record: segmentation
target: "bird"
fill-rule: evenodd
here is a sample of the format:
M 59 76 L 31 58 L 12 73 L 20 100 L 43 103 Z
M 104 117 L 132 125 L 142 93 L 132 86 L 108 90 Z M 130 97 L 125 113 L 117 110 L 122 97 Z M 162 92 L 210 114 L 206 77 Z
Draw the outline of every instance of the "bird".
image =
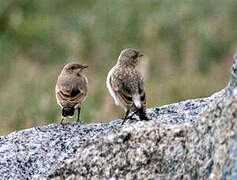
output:
M 60 122 L 61 125 L 66 117 L 72 118 L 76 109 L 78 109 L 77 123 L 78 122 L 80 122 L 80 113 L 81 107 L 83 103 L 86 99 L 88 94 L 88 82 L 87 77 L 82 74 L 83 70 L 88 67 L 87 65 L 83 65 L 78 62 L 73 62 L 66 64 L 62 70 L 59 76 L 56 84 L 55 91 L 57 103 L 61 106 L 62 110 L 62 118 Z
M 131 119 L 135 114 L 139 116 L 140 120 L 149 120 L 146 114 L 146 95 L 144 87 L 144 77 L 140 72 L 136 70 L 136 67 L 140 58 L 144 55 L 137 50 L 132 48 L 128 48 L 123 50 L 122 50 L 119 56 L 116 64 L 109 72 L 107 76 L 106 84 L 109 91 L 114 100 L 116 105 L 120 106 L 124 109 L 126 113 L 123 119 L 122 124 L 123 125 L 127 118 Z M 131 116 L 128 117 L 130 110 L 133 112 Z

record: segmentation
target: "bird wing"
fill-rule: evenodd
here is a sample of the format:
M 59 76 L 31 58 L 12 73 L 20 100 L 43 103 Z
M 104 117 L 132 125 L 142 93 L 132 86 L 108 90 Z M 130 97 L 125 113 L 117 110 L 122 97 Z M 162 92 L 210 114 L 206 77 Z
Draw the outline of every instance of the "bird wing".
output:
M 144 86 L 144 79 L 141 73 L 137 71 L 133 72 L 135 74 L 133 74 L 135 78 L 130 78 L 129 80 L 129 76 L 123 71 L 118 71 L 116 75 L 115 73 L 111 76 L 110 81 L 110 83 L 112 88 L 122 104 L 123 104 L 127 107 L 131 107 L 134 103 L 134 97 L 137 97 L 139 102 L 141 103 L 144 108 L 146 108 L 146 96 Z M 132 87 L 127 84 L 132 84 L 130 83 L 134 84 L 131 86 L 135 86 L 135 89 L 137 89 L 137 94 L 133 94 L 131 93 L 135 90 L 130 88 Z M 123 79 L 126 79 L 126 83 L 124 82 L 125 80 Z
M 112 89 L 116 92 L 115 93 L 118 97 L 121 103 L 128 107 L 129 107 L 133 104 L 132 95 L 125 87 L 124 84 L 119 82 L 119 80 L 115 79 L 117 80 L 112 80 L 112 77 L 110 81 Z
M 56 96 L 61 105 L 63 106 L 68 102 L 69 102 L 74 106 L 78 105 L 76 104 L 81 104 L 81 103 L 84 99 L 86 95 L 86 93 L 79 85 L 75 84 L 67 84 L 65 85 L 57 86 L 56 91 Z

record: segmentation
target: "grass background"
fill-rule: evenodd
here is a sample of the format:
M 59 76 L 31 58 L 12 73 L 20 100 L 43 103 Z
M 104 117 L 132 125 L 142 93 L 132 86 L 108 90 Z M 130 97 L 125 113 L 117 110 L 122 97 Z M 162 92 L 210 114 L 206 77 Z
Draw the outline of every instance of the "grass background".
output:
M 6 0 L 0 2 L 0 131 L 0 135 L 5 135 L 12 131 L 52 123 L 59 123 L 61 111 L 56 103 L 54 91 L 57 77 L 65 64 L 71 61 L 78 61 L 90 66 L 85 72 L 89 81 L 89 95 L 82 109 L 81 119 L 87 123 L 107 122 L 120 117 L 124 114 L 122 109 L 115 106 L 112 98 L 109 94 L 105 84 L 107 73 L 116 62 L 121 50 L 130 47 L 137 48 L 146 55 L 140 63 L 139 68 L 145 75 L 148 107 L 159 106 L 192 98 L 205 97 L 225 87 L 228 81 L 230 68 L 233 61 L 233 55 L 237 46 L 237 4 L 236 0 L 221 1 L 191 0 L 178 1 L 170 0 L 136 0 L 132 1 L 120 0 L 115 1 L 107 0 L 94 1 L 90 0 L 47 1 L 31 0 Z

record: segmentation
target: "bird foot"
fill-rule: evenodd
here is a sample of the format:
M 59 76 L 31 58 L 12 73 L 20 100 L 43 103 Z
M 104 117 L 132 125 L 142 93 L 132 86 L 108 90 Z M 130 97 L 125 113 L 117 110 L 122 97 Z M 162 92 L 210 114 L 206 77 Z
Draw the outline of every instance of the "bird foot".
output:
M 65 123 L 61 122 L 60 121 L 60 125 L 64 128 L 65 127 Z
M 133 120 L 138 120 L 134 117 L 128 117 L 128 119 Z

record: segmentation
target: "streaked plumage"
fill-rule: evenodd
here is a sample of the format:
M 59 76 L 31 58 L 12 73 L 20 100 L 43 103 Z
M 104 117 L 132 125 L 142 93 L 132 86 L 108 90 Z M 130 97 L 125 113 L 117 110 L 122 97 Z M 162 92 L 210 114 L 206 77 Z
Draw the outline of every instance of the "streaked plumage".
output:
M 82 104 L 85 100 L 87 96 L 88 90 L 88 83 L 87 79 L 82 73 L 83 69 L 89 67 L 85 65 L 81 65 L 81 64 L 77 62 L 73 62 L 66 65 L 65 66 L 62 71 L 58 78 L 55 90 L 56 94 L 56 98 L 59 105 L 61 106 L 62 110 L 62 118 L 61 122 L 62 124 L 64 118 L 67 117 L 73 117 L 75 108 L 76 109 L 78 109 L 78 116 L 77 121 L 80 121 L 79 117 L 80 115 L 80 109 Z
M 119 57 L 116 65 L 112 68 L 108 74 L 106 83 L 110 93 L 114 99 L 116 105 L 123 107 L 126 112 L 123 123 L 126 120 L 130 110 L 134 112 L 130 117 L 132 117 L 135 113 L 139 116 L 141 120 L 148 120 L 146 113 L 146 99 L 144 87 L 144 79 L 141 73 L 135 69 L 138 62 L 139 57 L 144 56 L 136 50 L 130 48 L 122 51 Z

